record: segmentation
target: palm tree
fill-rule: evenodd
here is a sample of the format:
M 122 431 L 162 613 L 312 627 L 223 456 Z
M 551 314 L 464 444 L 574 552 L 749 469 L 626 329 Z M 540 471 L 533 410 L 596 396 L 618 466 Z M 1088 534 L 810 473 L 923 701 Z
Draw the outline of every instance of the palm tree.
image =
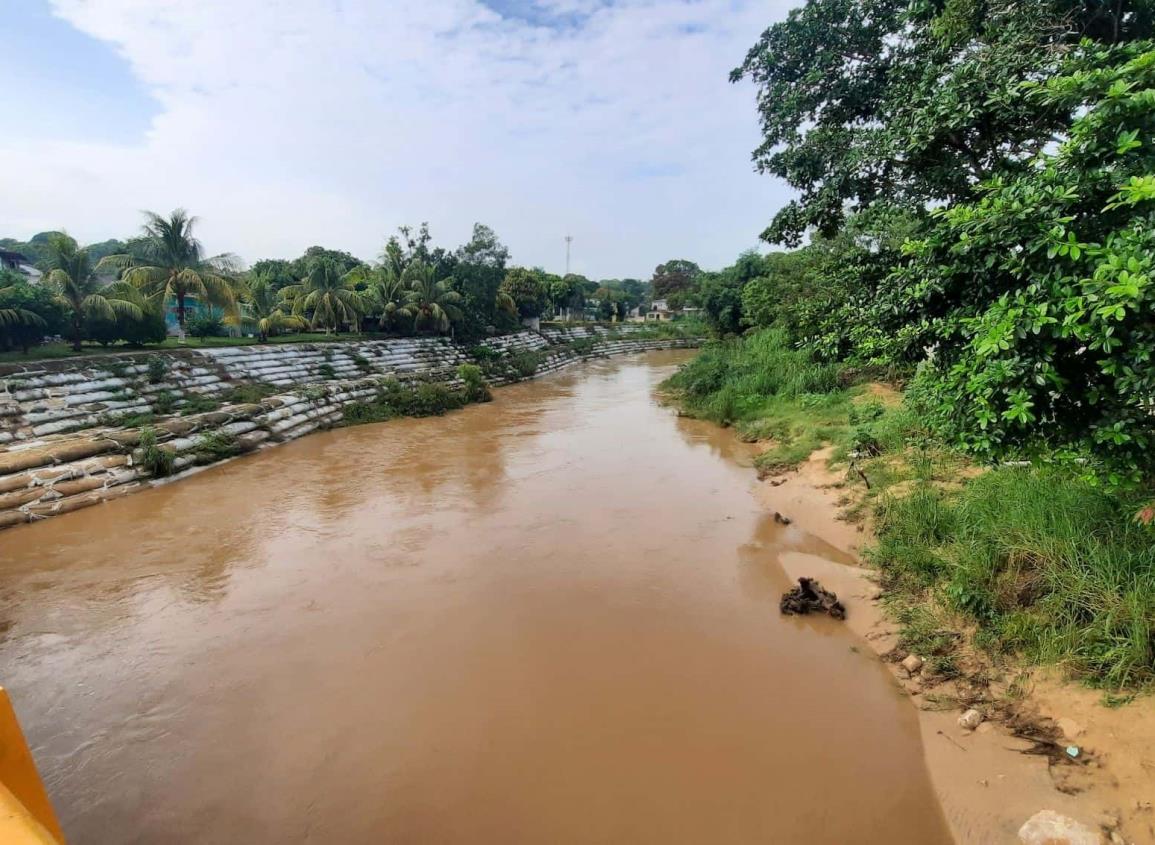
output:
M 300 318 L 308 315 L 313 328 L 323 328 L 326 333 L 338 329 L 345 323 L 357 325 L 361 314 L 366 311 L 366 303 L 354 287 L 354 280 L 347 274 L 342 274 L 336 264 L 331 261 L 322 259 L 311 264 L 305 277 L 300 283 L 283 288 L 281 294 L 284 300 L 291 305 L 292 313 Z
M 80 351 L 86 323 L 91 317 L 113 321 L 119 316 L 140 319 L 143 315 L 142 303 L 136 291 L 124 283 L 117 283 L 102 288 L 95 274 L 87 251 L 79 247 L 75 239 L 63 233 L 55 233 L 49 238 L 46 257 L 41 261 L 46 272 L 44 283 L 51 288 L 70 313 L 70 340 L 75 351 Z
M 146 220 L 136 255 L 124 254 L 112 255 L 102 259 L 97 268 L 108 266 L 124 269 L 123 280 L 137 288 L 162 306 L 171 298 L 176 300 L 178 325 L 183 338 L 186 323 L 187 299 L 191 296 L 203 303 L 221 307 L 227 315 L 235 318 L 237 313 L 237 296 L 234 288 L 237 259 L 229 253 L 205 258 L 202 246 L 193 233 L 197 218 L 178 208 L 167 218 L 150 211 L 145 212 Z
M 462 301 L 461 295 L 452 289 L 452 279 L 437 279 L 435 267 L 414 260 L 406 269 L 402 279 L 406 288 L 402 313 L 413 318 L 415 332 L 422 321 L 431 326 L 438 332 L 447 332 L 453 323 L 462 319 L 462 313 L 459 306 Z
M 247 309 L 245 314 L 225 319 L 227 323 L 235 325 L 246 324 L 254 326 L 258 335 L 258 342 L 263 343 L 267 342 L 270 335 L 289 330 L 301 331 L 308 327 L 308 323 L 303 317 L 284 311 L 285 303 L 268 279 L 257 276 L 244 291 L 243 296 Z
M 362 296 L 368 315 L 376 315 L 379 328 L 384 331 L 389 329 L 395 316 L 403 310 L 402 305 L 405 294 L 405 285 L 395 266 L 389 263 L 385 263 L 373 269 L 363 265 L 350 271 L 349 278 L 359 289 L 363 288 Z

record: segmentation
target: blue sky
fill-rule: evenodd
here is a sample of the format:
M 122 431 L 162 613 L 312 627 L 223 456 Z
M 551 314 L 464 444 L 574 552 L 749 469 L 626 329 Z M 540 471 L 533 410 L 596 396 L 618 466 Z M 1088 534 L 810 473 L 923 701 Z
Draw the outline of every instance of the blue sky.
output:
M 86 34 L 53 14 L 46 0 L 9 0 L 4 9 L 5 45 L 0 51 L 0 79 L 4 80 L 3 99 L 7 113 L 17 116 L 24 138 L 45 140 L 84 137 L 126 143 L 140 140 L 160 106 L 133 75 L 127 61 L 118 55 L 114 46 Z
M 141 209 L 188 208 L 202 219 L 201 237 L 211 251 L 233 251 L 250 262 L 265 257 L 293 257 L 315 242 L 372 258 L 396 226 L 428 221 L 437 242 L 452 246 L 465 240 L 475 220 L 492 225 L 520 263 L 562 270 L 565 234 L 574 235 L 574 270 L 595 277 L 648 276 L 657 263 L 680 256 L 717 268 L 751 245 L 789 191 L 751 169 L 750 152 L 760 140 L 752 88 L 728 83 L 727 74 L 767 25 L 784 16 L 791 0 L 283 0 L 277 4 L 253 0 L 11 0 L 5 7 L 6 44 L 0 56 L 7 120 L 0 138 L 0 236 L 26 237 L 45 228 L 65 228 L 84 242 L 126 236 L 138 229 Z

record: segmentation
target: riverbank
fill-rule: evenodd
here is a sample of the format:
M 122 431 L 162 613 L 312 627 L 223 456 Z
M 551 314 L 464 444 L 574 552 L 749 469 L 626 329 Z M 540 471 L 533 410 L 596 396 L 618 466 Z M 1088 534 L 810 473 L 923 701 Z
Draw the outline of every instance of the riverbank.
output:
M 849 569 L 813 556 L 789 556 L 783 564 L 793 576 L 812 575 L 850 601 L 850 624 L 885 662 L 919 709 L 926 755 L 940 799 L 958 842 L 1013 841 L 1021 825 L 1038 810 L 1053 809 L 1126 842 L 1155 843 L 1149 785 L 1155 777 L 1155 717 L 1150 713 L 1143 625 L 1151 619 L 1139 592 L 1150 563 L 1123 506 L 1070 478 L 1036 478 L 1036 470 L 982 470 L 934 441 L 896 390 L 876 384 L 846 385 L 846 375 L 762 336 L 735 348 L 712 348 L 670 382 L 688 412 L 733 427 L 739 438 L 757 444 L 764 505 L 791 518 L 793 525 L 855 555 L 864 566 Z M 1134 620 L 1109 652 L 1096 632 L 1112 620 Z M 974 708 L 984 719 L 977 729 L 960 728 L 959 716 Z M 1092 612 L 1079 618 L 1063 610 L 1080 601 Z M 1080 566 L 1090 567 L 1080 586 L 1066 576 Z M 1098 683 L 1099 692 L 1073 685 L 1071 678 Z M 911 673 L 898 662 L 912 654 L 916 659 Z M 1131 607 L 1108 606 L 1126 595 Z
M 667 329 L 625 326 L 613 331 L 599 327 L 524 331 L 465 347 L 434 337 L 338 343 L 235 347 L 14 365 L 0 369 L 0 530 L 103 503 L 241 455 L 300 438 L 317 430 L 402 416 L 435 415 L 487 397 L 488 388 L 534 378 L 584 360 L 634 352 L 695 346 L 698 340 Z
M 1101 830 L 1106 842 L 1155 843 L 1150 785 L 1155 771 L 1155 715 L 1141 702 L 1114 709 L 1103 707 L 1101 694 L 1063 681 L 1052 672 L 976 665 L 960 677 L 937 679 L 904 670 L 899 658 L 906 655 L 900 624 L 885 612 L 885 597 L 875 569 L 826 560 L 818 555 L 783 555 L 780 561 L 790 578 L 815 577 L 837 594 L 848 610 L 846 623 L 886 665 L 917 709 L 927 768 L 955 840 L 961 845 L 1013 842 L 1023 822 L 1042 809 L 1050 809 Z M 818 451 L 797 469 L 761 481 L 757 496 L 766 510 L 787 514 L 795 526 L 859 558 L 875 538 L 846 517 L 846 465 L 830 467 L 831 448 Z M 1049 724 L 1069 726 L 1075 735 L 1061 740 L 1078 745 L 1085 762 L 1082 766 L 1035 752 L 1035 742 L 1015 735 L 1016 728 Z M 959 726 L 959 717 L 972 703 L 986 711 L 984 722 L 973 731 Z M 976 697 L 976 674 L 984 672 L 985 689 Z M 1016 684 L 1012 708 L 1007 708 L 1011 684 Z M 1113 831 L 1122 839 L 1108 840 Z

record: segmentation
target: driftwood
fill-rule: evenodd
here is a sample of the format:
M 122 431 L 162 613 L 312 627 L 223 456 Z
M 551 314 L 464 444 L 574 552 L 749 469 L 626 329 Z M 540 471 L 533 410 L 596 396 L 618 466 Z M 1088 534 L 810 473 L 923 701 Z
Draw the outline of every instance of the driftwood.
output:
M 803 577 L 798 579 L 799 585 L 784 593 L 780 601 L 780 611 L 784 614 L 792 614 L 805 615 L 813 612 L 826 613 L 836 619 L 845 619 L 846 613 L 845 607 L 838 600 L 836 594 L 825 589 L 814 579 Z

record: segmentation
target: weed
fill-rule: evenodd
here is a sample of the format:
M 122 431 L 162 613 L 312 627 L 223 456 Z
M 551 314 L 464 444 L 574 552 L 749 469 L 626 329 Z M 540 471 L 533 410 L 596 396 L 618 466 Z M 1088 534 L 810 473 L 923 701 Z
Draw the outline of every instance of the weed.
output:
M 159 384 L 165 379 L 169 371 L 169 366 L 165 359 L 155 355 L 150 357 L 148 361 L 146 377 L 149 384 Z
M 225 404 L 257 404 L 263 399 L 276 394 L 278 390 L 275 386 L 259 383 L 250 383 L 235 386 L 221 397 Z
M 191 394 L 186 397 L 183 405 L 181 409 L 182 415 L 187 415 L 211 412 L 220 409 L 221 403 L 219 399 L 201 394 Z
M 155 413 L 161 415 L 169 415 L 174 411 L 178 402 L 178 396 L 170 390 L 162 390 L 155 393 L 151 399 L 151 403 Z
M 174 456 L 172 452 L 161 447 L 158 443 L 157 432 L 153 427 L 145 427 L 140 434 L 139 447 L 141 451 L 141 465 L 149 473 L 155 477 L 165 477 L 172 474 L 174 467 Z
M 235 455 L 239 453 L 239 446 L 235 436 L 219 431 L 213 431 L 201 435 L 198 439 L 194 448 L 194 453 L 199 463 L 214 463 Z

